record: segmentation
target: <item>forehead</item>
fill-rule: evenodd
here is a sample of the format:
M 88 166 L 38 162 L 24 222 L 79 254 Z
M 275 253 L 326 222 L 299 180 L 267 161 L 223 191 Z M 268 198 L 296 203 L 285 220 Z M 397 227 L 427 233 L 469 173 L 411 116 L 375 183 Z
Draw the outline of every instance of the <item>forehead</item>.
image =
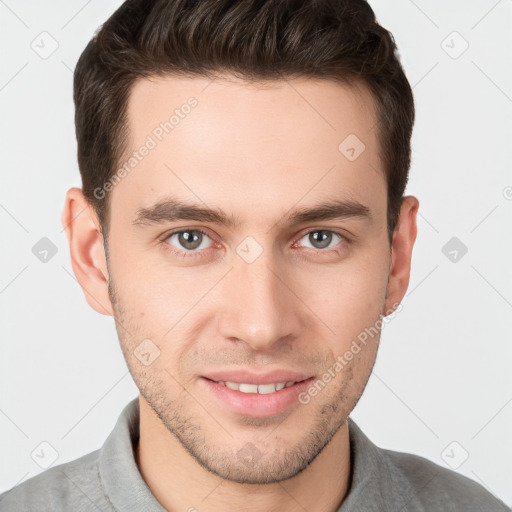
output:
M 169 195 L 220 205 L 228 203 L 234 214 L 243 219 L 246 210 L 271 215 L 270 205 L 290 206 L 300 201 L 308 203 L 318 199 L 345 197 L 373 202 L 376 208 L 386 208 L 381 204 L 386 185 L 379 153 L 375 105 L 372 95 L 363 86 L 349 86 L 327 80 L 296 79 L 252 84 L 228 75 L 214 79 L 167 76 L 141 79 L 133 84 L 127 107 L 128 138 L 125 153 L 119 166 L 129 170 L 112 192 L 112 205 L 133 211 L 148 206 Z
M 373 97 L 365 86 L 359 84 L 347 85 L 328 80 L 299 79 L 250 83 L 228 75 L 218 77 L 213 80 L 203 77 L 188 78 L 175 76 L 153 77 L 138 80 L 133 84 L 128 101 L 127 118 L 131 141 L 136 142 L 156 130 L 155 136 L 159 138 L 158 127 L 167 121 L 171 121 L 173 134 L 185 132 L 194 135 L 205 143 L 240 145 L 246 147 L 287 135 L 286 142 L 296 141 L 295 148 L 304 141 L 326 140 L 326 144 L 336 143 L 342 136 L 356 132 L 360 138 L 371 143 L 376 121 L 375 103 Z M 198 104 L 190 110 L 187 105 L 193 101 Z M 211 131 L 213 122 L 217 129 Z M 229 140 L 224 139 L 224 135 L 229 135 Z

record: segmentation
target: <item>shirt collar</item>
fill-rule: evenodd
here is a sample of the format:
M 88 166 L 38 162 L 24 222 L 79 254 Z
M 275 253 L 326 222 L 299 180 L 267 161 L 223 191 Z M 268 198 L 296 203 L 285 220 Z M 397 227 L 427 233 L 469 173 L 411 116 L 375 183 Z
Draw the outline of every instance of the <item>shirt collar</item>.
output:
M 392 462 L 388 454 L 389 451 L 376 446 L 363 432 L 351 417 L 348 417 L 351 461 L 351 482 L 346 496 L 337 512 L 354 512 L 363 510 L 367 512 L 395 512 L 399 510 L 405 510 L 407 505 L 414 505 L 416 510 L 424 510 L 416 499 L 414 490 L 406 477 Z
M 139 405 L 138 397 L 128 403 L 122 411 L 114 428 L 101 449 L 99 460 L 99 470 L 106 497 L 116 510 L 130 512 L 166 512 L 154 496 L 142 477 L 135 460 L 134 447 L 138 445 L 139 435 Z

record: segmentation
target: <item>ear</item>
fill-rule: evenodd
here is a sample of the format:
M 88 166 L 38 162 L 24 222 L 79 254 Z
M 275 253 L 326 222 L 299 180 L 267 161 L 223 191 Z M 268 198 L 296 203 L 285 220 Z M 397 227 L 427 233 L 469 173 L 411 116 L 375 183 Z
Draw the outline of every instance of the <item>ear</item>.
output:
M 94 209 L 84 196 L 80 188 L 72 188 L 67 192 L 61 220 L 68 239 L 72 266 L 75 275 L 84 292 L 86 300 L 91 307 L 98 312 L 105 315 L 113 315 L 113 310 L 108 291 L 108 271 L 103 243 L 103 238 L 99 220 Z
M 403 298 L 409 285 L 411 262 L 413 246 L 416 239 L 417 229 L 416 217 L 419 206 L 419 202 L 417 198 L 413 196 L 405 196 L 402 201 L 397 225 L 394 231 L 392 240 L 390 272 L 388 284 L 385 308 L 385 314 L 389 314 L 394 311 Z

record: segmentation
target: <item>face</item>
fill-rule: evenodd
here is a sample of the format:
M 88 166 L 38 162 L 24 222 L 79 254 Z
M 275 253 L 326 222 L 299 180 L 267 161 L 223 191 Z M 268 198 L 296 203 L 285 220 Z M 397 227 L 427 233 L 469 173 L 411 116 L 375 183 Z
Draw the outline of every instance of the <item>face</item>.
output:
M 128 164 L 117 183 L 111 184 L 108 244 L 108 291 L 123 353 L 135 382 L 147 403 L 189 454 L 206 469 L 228 480 L 244 483 L 271 483 L 295 476 L 308 466 L 341 428 L 363 392 L 375 360 L 380 335 L 368 336 L 364 344 L 360 334 L 375 326 L 401 299 L 406 288 L 392 285 L 392 256 L 387 236 L 387 189 L 379 153 L 374 105 L 370 94 L 364 89 L 323 81 L 299 80 L 252 85 L 233 79 L 166 78 L 143 79 L 133 86 L 128 106 L 129 141 L 123 162 Z

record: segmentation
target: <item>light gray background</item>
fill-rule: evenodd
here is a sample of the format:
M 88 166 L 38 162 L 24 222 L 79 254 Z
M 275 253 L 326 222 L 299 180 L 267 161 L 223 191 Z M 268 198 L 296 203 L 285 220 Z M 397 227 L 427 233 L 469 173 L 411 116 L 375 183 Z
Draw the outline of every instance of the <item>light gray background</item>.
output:
M 511 369 L 512 257 L 512 122 L 512 0 L 453 0 L 449 1 L 371 0 L 380 22 L 394 34 L 408 78 L 414 90 L 418 115 L 413 138 L 413 163 L 407 192 L 420 198 L 419 231 L 413 258 L 411 282 L 400 313 L 385 327 L 376 366 L 363 397 L 352 415 L 369 437 L 382 447 L 419 454 L 478 481 L 508 504 L 512 504 L 512 384 Z M 72 71 L 78 58 L 99 25 L 120 5 L 120 1 L 24 1 L 0 0 L 0 38 L 2 61 L 0 72 L 1 154 L 0 220 L 2 228 L 2 263 L 0 271 L 1 350 L 0 369 L 1 492 L 41 472 L 44 466 L 68 461 L 101 447 L 125 404 L 138 393 L 122 356 L 112 318 L 101 316 L 89 308 L 73 275 L 60 215 L 67 188 L 80 185 L 76 156 L 72 95 Z M 58 253 L 43 264 L 31 251 L 40 238 L 47 237 L 57 246 Z M 469 249 L 464 256 L 461 252 L 445 255 L 441 249 L 454 236 Z M 52 55 L 42 58 L 30 45 L 47 52 L 52 49 L 52 37 L 59 45 Z

